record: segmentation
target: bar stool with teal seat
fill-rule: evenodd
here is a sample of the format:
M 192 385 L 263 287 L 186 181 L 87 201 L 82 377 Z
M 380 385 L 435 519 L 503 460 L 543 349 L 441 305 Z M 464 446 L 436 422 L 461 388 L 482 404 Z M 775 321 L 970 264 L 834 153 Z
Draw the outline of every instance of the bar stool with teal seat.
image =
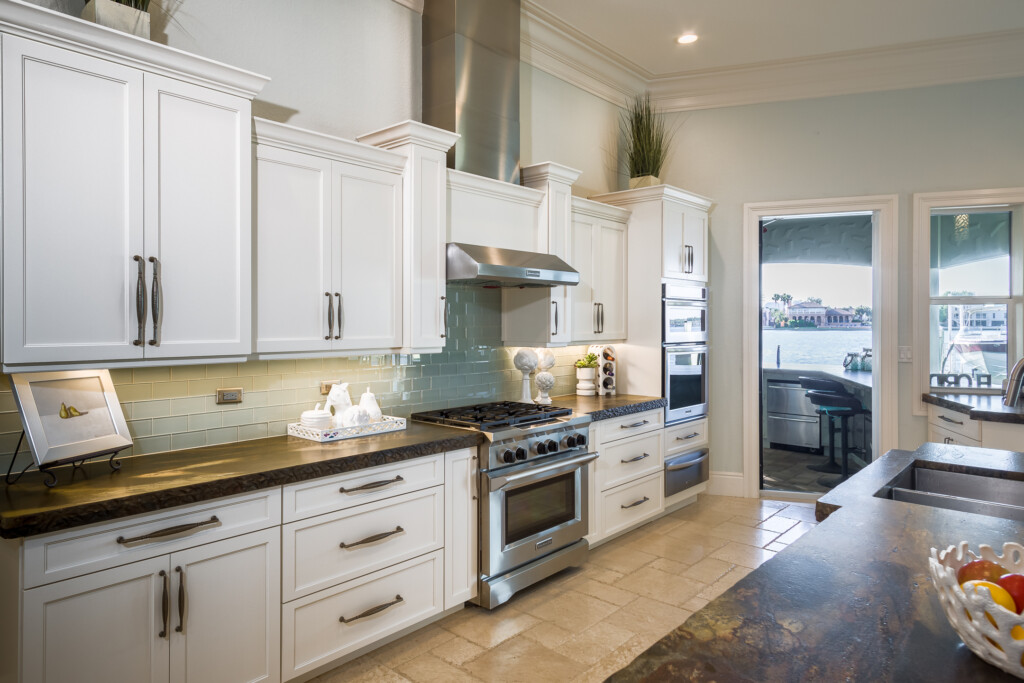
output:
M 813 391 L 838 395 L 849 396 L 850 394 L 843 384 L 835 380 L 820 378 L 802 376 L 798 378 L 802 388 L 808 391 Z M 819 472 L 833 474 L 841 473 L 842 469 L 835 457 L 835 451 L 833 447 L 834 431 L 834 424 L 829 419 L 829 446 L 828 461 L 820 464 L 807 465 L 808 469 Z M 825 417 L 825 413 L 821 406 L 816 406 L 820 425 Z
M 857 450 L 849 445 L 850 428 L 849 423 L 851 418 L 868 412 L 857 398 L 851 394 L 840 394 L 811 390 L 806 395 L 809 399 L 829 421 L 829 447 L 834 460 L 835 446 L 834 439 L 835 431 L 835 422 L 838 418 L 840 425 L 838 430 L 841 435 L 842 450 L 841 455 L 841 466 L 838 476 L 823 476 L 818 479 L 819 484 L 828 488 L 832 488 L 849 477 L 849 454 Z

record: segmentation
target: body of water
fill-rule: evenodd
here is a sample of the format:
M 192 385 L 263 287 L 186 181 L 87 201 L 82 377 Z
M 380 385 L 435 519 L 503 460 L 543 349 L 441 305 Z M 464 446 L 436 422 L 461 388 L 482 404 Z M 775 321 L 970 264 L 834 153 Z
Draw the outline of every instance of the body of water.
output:
M 762 333 L 762 342 L 763 364 L 765 368 L 775 367 L 777 346 L 781 346 L 781 364 L 841 365 L 849 352 L 854 351 L 860 353 L 864 349 L 872 346 L 872 331 L 868 329 L 854 329 L 850 330 L 836 329 L 820 330 L 814 329 L 779 330 L 775 329 L 764 329 Z

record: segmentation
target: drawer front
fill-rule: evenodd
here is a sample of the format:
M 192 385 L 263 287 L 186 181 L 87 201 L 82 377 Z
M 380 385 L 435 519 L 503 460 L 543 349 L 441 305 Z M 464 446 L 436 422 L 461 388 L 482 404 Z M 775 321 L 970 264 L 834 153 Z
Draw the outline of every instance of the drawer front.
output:
M 657 430 L 664 426 L 664 408 L 601 421 L 594 424 L 599 443 L 603 445 L 628 437 Z
M 149 514 L 136 516 L 99 525 L 26 539 L 24 553 L 25 573 L 25 587 L 29 588 L 173 552 L 278 525 L 281 521 L 281 488 L 274 488 L 257 492 Z M 177 528 L 177 533 L 143 538 Z
M 437 551 L 347 583 L 342 587 L 319 592 L 284 605 L 282 617 L 282 679 L 288 680 L 370 644 L 390 634 L 413 625 L 443 611 L 443 570 L 442 551 Z M 375 613 L 358 619 L 352 619 L 396 600 L 400 596 L 402 600 Z
M 951 430 L 929 423 L 929 428 L 928 441 L 936 443 L 980 447 L 983 443 L 977 440 L 968 438 Z
M 604 492 L 600 494 L 603 524 L 603 536 L 611 535 L 635 526 L 659 514 L 663 509 L 663 473 L 659 472 L 632 483 Z
M 964 437 L 977 441 L 981 441 L 981 421 L 972 420 L 968 415 L 929 404 L 929 422 L 936 426 Z
M 665 428 L 665 447 L 666 457 L 670 454 L 691 449 L 697 446 L 706 444 L 708 439 L 707 432 L 707 420 L 699 420 Z
M 617 441 L 609 446 L 602 447 L 596 470 L 597 474 L 598 490 L 603 491 L 656 472 L 662 468 L 663 462 L 664 440 L 665 430 L 659 430 L 655 432 Z
M 323 479 L 285 486 L 283 494 L 284 506 L 284 522 L 291 522 L 317 515 L 341 510 L 405 493 L 443 484 L 444 478 L 444 465 L 443 454 L 417 458 L 393 464 L 380 466 Z
M 444 543 L 444 487 L 440 486 L 285 525 L 283 543 L 283 601 L 288 601 L 338 584 L 443 547 Z

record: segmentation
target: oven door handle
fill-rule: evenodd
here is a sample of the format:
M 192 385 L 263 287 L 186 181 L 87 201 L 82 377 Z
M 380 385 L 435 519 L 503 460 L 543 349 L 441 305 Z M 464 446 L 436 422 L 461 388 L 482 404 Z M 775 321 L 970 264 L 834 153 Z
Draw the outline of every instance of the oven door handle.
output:
M 514 484 L 525 483 L 532 483 L 571 472 L 598 458 L 599 453 L 587 453 L 567 460 L 537 468 L 528 471 L 505 476 L 492 477 L 488 475 L 490 492 L 495 492 L 503 490 Z

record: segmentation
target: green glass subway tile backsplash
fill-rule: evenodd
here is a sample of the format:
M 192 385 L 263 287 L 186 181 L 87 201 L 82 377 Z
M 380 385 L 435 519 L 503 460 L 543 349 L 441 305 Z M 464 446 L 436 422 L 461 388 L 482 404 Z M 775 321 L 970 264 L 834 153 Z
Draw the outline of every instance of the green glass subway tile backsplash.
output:
M 414 412 L 484 401 L 517 399 L 521 393 L 521 375 L 511 363 L 516 349 L 501 346 L 501 291 L 464 286 L 448 286 L 450 307 L 447 343 L 442 353 L 426 355 L 380 355 L 345 358 L 258 360 L 237 364 L 150 367 L 110 370 L 135 444 L 131 452 L 138 455 L 253 439 L 285 434 L 287 423 L 297 421 L 301 412 L 326 399 L 318 392 L 321 380 L 348 381 L 354 402 L 368 387 L 376 396 L 385 414 L 405 417 Z M 5 375 L 0 396 L 0 453 L 4 464 L 15 446 L 22 427 Z M 551 395 L 571 394 L 575 391 L 574 361 L 587 350 L 580 346 L 554 349 L 556 383 Z M 216 389 L 242 387 L 245 397 L 240 405 L 216 405 Z M 27 454 L 19 457 L 19 464 L 26 462 Z

